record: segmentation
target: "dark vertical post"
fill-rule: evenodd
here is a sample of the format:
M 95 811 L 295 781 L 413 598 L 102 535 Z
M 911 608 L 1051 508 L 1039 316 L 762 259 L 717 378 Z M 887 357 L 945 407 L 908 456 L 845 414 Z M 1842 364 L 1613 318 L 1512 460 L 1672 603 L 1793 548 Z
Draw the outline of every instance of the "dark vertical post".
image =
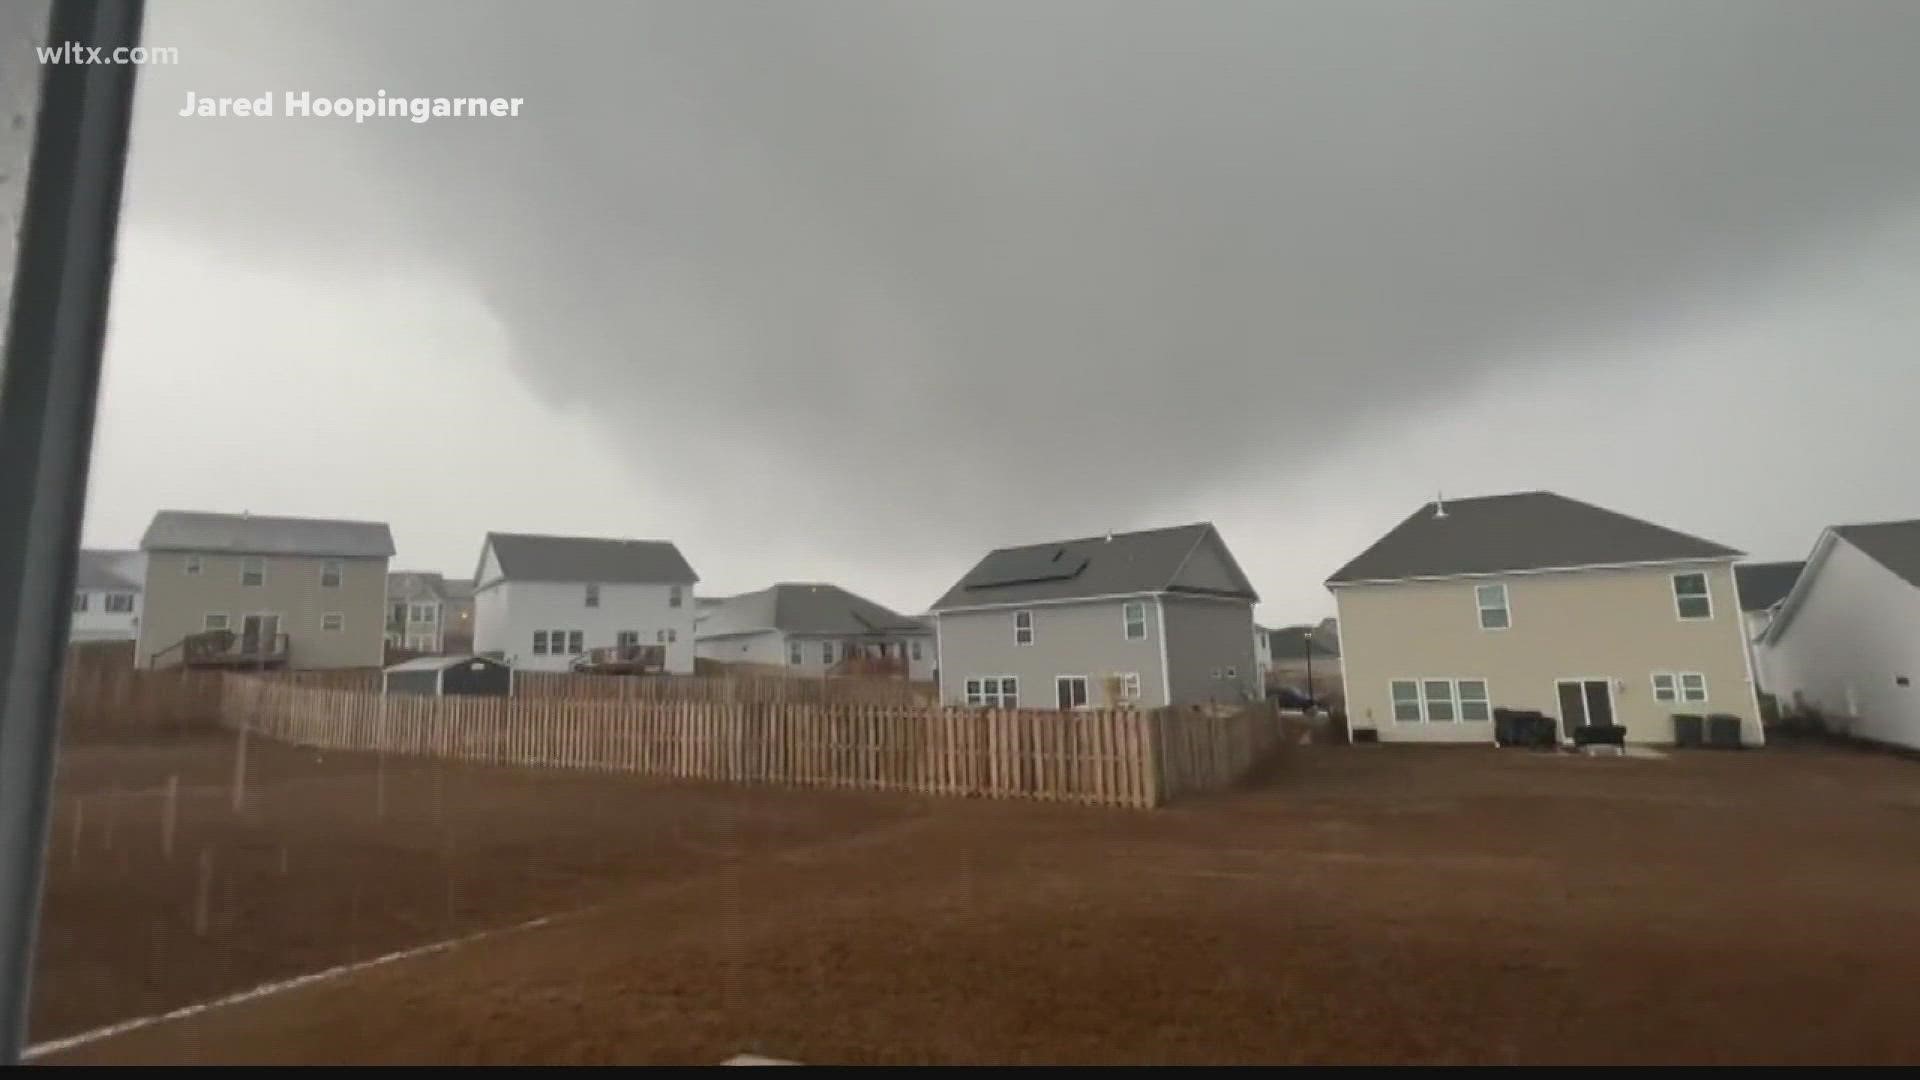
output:
M 58 724 L 59 688 L 84 500 L 135 75 L 129 64 L 45 64 L 0 379 L 0 545 L 0 1063 L 18 1062 L 25 1044 L 29 984 Z M 138 44 L 143 0 L 54 0 L 46 43 L 97 47 L 105 53 Z

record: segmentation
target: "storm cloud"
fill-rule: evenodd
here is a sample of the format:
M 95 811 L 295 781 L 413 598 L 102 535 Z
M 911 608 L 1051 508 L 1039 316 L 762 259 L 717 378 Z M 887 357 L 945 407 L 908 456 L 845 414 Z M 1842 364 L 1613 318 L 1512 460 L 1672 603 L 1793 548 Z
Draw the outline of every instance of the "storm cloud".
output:
M 1358 2 L 574 3 L 154 3 L 147 42 L 181 49 L 182 65 L 143 70 L 128 225 L 266 273 L 360 282 L 429 277 L 476 299 L 499 327 L 516 384 L 563 424 L 587 424 L 613 451 L 592 468 L 642 475 L 661 502 L 634 510 L 636 535 L 694 534 L 739 587 L 790 576 L 820 551 L 888 571 L 881 599 L 923 604 L 982 547 L 1199 516 L 1258 520 L 1249 508 L 1348 469 L 1416 416 L 1479 406 L 1547 380 L 1589 384 L 1660 354 L 1648 341 L 1798 288 L 1829 254 L 1911 239 L 1920 199 L 1920 5 L 1852 2 Z M 522 117 L 481 121 L 193 120 L 173 116 L 185 96 L 288 91 L 525 97 Z M 1315 583 L 1360 536 L 1347 526 L 1305 566 L 1254 554 L 1249 568 Z M 1895 396 L 1919 392 L 1913 369 L 1872 354 L 1856 372 Z M 1660 360 L 1737 380 L 1752 360 L 1696 352 Z M 1606 406 L 1604 393 L 1551 398 L 1568 423 Z M 1595 444 L 1568 460 L 1602 477 L 1612 448 Z M 1667 493 L 1621 509 L 1656 512 L 1684 499 Z M 1668 437 L 1725 439 L 1726 423 Z M 1850 357 L 1826 349 L 1817 362 L 1847 373 Z M 1497 479 L 1483 473 L 1450 479 L 1475 492 Z M 1724 514 L 1672 525 L 1741 525 Z M 578 461 L 551 482 L 580 485 Z M 1910 459 L 1916 437 L 1888 432 Z

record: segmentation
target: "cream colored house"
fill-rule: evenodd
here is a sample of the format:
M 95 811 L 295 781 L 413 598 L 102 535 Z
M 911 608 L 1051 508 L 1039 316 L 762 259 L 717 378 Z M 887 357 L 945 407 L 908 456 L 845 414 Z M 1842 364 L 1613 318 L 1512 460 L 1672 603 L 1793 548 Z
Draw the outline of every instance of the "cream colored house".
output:
M 141 541 L 146 560 L 143 612 L 134 660 L 137 667 L 187 666 L 301 669 L 376 667 L 383 663 L 387 565 L 395 549 L 388 526 L 382 523 L 162 510 L 153 520 Z
M 1550 492 L 1534 492 L 1427 503 L 1327 581 L 1336 599 L 1350 731 L 1373 731 L 1381 742 L 1490 743 L 1496 707 L 1537 710 L 1558 718 L 1565 738 L 1581 724 L 1620 723 L 1632 743 L 1671 743 L 1674 713 L 1738 715 L 1744 743 L 1757 746 L 1763 739 L 1733 565 L 1741 552 Z

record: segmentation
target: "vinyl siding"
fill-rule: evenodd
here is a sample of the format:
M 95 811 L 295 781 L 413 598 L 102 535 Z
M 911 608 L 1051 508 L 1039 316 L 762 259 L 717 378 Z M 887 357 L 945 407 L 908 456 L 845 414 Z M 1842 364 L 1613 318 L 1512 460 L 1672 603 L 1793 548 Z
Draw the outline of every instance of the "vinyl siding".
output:
M 1104 676 L 1116 673 L 1139 673 L 1143 706 L 1163 705 L 1159 631 L 1152 598 L 1141 598 L 1146 607 L 1146 638 L 1138 640 L 1125 639 L 1122 600 L 1108 600 L 1032 606 L 1035 630 L 1034 645 L 1015 645 L 1013 609 L 945 613 L 938 616 L 940 693 L 944 703 L 965 704 L 965 680 L 971 677 L 1012 675 L 1018 679 L 1019 705 L 1026 708 L 1052 708 L 1056 705 L 1055 680 L 1058 675 L 1085 675 L 1089 683 L 1089 706 L 1105 706 Z M 1250 658 L 1251 639 L 1243 642 Z
M 1492 742 L 1491 722 L 1395 722 L 1389 685 L 1394 679 L 1485 678 L 1493 705 L 1537 710 L 1559 717 L 1556 680 L 1597 678 L 1613 681 L 1615 713 L 1633 743 L 1671 743 L 1673 712 L 1730 713 L 1742 717 L 1744 739 L 1754 745 L 1762 740 L 1752 686 L 1748 683 L 1742 620 L 1729 563 L 1706 562 L 1666 567 L 1575 571 L 1334 588 L 1342 637 L 1348 711 L 1352 727 L 1377 729 L 1381 741 L 1438 742 Z M 1707 574 L 1714 613 L 1710 620 L 1684 621 L 1677 617 L 1670 576 L 1691 571 Z M 1706 677 L 1709 699 L 1703 703 L 1656 703 L 1650 680 L 1654 672 L 1699 672 Z M 1493 583 L 1506 584 L 1512 625 L 1507 630 L 1481 630 L 1474 587 Z
M 1829 726 L 1862 738 L 1920 750 L 1920 588 L 1914 587 L 1838 536 L 1824 560 L 1807 571 L 1814 575 L 1776 642 L 1757 649 L 1784 711 L 1793 708 L 1796 696 L 1804 706 L 1816 706 L 1829 717 Z M 1900 677 L 1908 678 L 1908 687 L 1897 684 Z
M 1164 606 L 1171 701 L 1176 704 L 1240 701 L 1259 698 L 1261 692 L 1252 630 L 1253 620 L 1251 603 L 1222 600 L 1169 596 L 1160 598 Z
M 208 613 L 225 613 L 237 633 L 246 614 L 269 613 L 280 615 L 280 630 L 289 636 L 290 667 L 312 669 L 380 666 L 384 658 L 387 559 L 343 558 L 340 588 L 321 587 L 321 557 L 266 556 L 264 584 L 251 587 L 240 584 L 242 555 L 202 554 L 202 573 L 193 577 L 184 572 L 187 556 L 177 552 L 153 552 L 148 559 L 135 666 L 149 667 L 153 655 L 202 630 Z M 321 615 L 336 612 L 343 616 L 344 628 L 336 633 L 320 631 Z
M 696 605 L 692 587 L 681 584 L 682 604 L 678 608 L 669 606 L 670 586 L 665 584 L 600 584 L 598 607 L 585 606 L 585 583 L 506 581 L 485 590 L 476 597 L 476 649 L 482 652 L 498 651 L 515 667 L 528 670 L 567 671 L 573 656 L 533 653 L 533 632 L 557 630 L 582 631 L 584 649 L 615 646 L 622 630 L 638 631 L 640 644 L 665 644 L 667 672 L 691 675 L 696 646 L 694 627 Z M 657 641 L 658 631 L 672 629 L 677 639 L 669 644 Z

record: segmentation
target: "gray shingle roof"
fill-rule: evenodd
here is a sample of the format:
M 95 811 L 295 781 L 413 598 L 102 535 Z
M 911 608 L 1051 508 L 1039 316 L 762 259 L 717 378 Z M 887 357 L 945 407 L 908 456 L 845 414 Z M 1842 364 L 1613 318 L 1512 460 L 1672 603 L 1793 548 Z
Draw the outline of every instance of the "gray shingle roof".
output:
M 699 631 L 701 638 L 774 629 L 790 634 L 813 635 L 857 635 L 869 633 L 910 634 L 931 632 L 918 622 L 837 586 L 823 583 L 780 583 L 763 590 L 724 599 L 706 612 Z
M 1214 528 L 1209 522 L 998 549 L 988 554 L 931 606 L 933 610 L 1166 591 L 1187 559 Z M 1257 599 L 1250 585 L 1234 595 Z
M 1920 588 L 1920 520 L 1834 526 L 1834 531 L 1863 552 L 1909 583 Z
M 441 599 L 446 598 L 444 578 L 439 573 L 415 571 L 395 571 L 387 574 L 386 595 L 390 598 L 415 597 L 425 594 Z
M 1742 610 L 1750 612 L 1767 610 L 1786 597 L 1807 563 L 1801 561 L 1737 564 L 1735 570 Z
M 164 510 L 156 514 L 141 541 L 143 551 L 219 552 L 267 555 L 293 555 L 388 558 L 395 550 L 388 524 L 375 522 Z
M 76 590 L 99 590 L 140 591 L 144 584 L 122 570 L 122 565 L 133 553 L 124 551 L 87 549 L 79 552 L 75 583 Z
M 1742 552 L 1551 492 L 1539 492 L 1444 500 L 1445 516 L 1436 516 L 1434 503 L 1426 503 L 1328 579 L 1328 584 L 1654 562 L 1738 557 Z
M 674 544 L 666 541 L 553 536 L 489 532 L 485 541 L 492 546 L 505 578 L 517 580 L 619 584 L 661 583 L 696 583 L 699 578 Z

